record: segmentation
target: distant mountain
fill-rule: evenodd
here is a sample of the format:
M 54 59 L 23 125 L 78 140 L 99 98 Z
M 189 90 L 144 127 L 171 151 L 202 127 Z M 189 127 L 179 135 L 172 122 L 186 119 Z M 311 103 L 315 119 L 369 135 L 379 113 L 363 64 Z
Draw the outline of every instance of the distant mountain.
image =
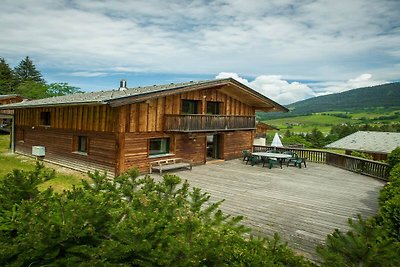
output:
M 291 111 L 288 113 L 260 113 L 257 115 L 263 119 L 270 119 L 274 118 L 287 117 L 330 111 L 350 111 L 361 110 L 366 108 L 387 107 L 400 107 L 400 82 L 395 83 L 390 83 L 376 86 L 359 88 L 343 92 L 316 97 L 294 103 L 286 106 Z

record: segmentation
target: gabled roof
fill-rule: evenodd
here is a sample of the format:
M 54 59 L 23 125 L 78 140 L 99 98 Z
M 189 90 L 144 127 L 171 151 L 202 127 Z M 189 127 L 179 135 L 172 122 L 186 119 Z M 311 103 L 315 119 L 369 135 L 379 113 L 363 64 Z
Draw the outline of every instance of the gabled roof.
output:
M 84 105 L 98 105 L 107 104 L 114 107 L 140 102 L 157 97 L 170 95 L 178 93 L 218 87 L 222 92 L 232 96 L 245 102 L 259 110 L 272 111 L 281 111 L 286 112 L 289 110 L 272 100 L 241 83 L 231 78 L 226 79 L 222 79 L 203 81 L 193 81 L 181 83 L 172 83 L 164 85 L 156 85 L 143 87 L 129 88 L 125 90 L 118 90 L 101 91 L 86 93 L 80 93 L 68 95 L 28 101 L 0 106 L 0 109 L 14 109 L 38 107 L 59 106 Z
M 389 153 L 396 148 L 400 146 L 400 133 L 390 132 L 384 132 L 362 131 L 357 132 L 352 134 L 341 139 L 326 146 L 328 148 L 335 148 L 339 149 L 352 150 L 364 152 L 377 153 Z

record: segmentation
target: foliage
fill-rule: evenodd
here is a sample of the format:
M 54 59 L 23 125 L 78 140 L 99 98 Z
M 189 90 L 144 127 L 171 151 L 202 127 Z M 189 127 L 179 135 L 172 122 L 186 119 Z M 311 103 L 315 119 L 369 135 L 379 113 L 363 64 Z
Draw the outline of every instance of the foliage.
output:
M 362 152 L 356 151 L 352 151 L 351 156 L 362 158 L 366 159 L 373 160 L 373 156 Z
M 384 206 L 386 202 L 397 195 L 400 195 L 400 164 L 398 164 L 391 170 L 390 174 L 389 181 L 384 187 L 381 191 L 379 197 L 379 202 L 380 206 Z
M 0 57 L 0 94 L 9 94 L 13 93 L 13 89 L 16 82 L 12 70 L 5 60 L 5 59 Z
M 400 263 L 400 246 L 388 238 L 384 238 L 384 231 L 381 226 L 377 224 L 376 220 L 372 218 L 368 220 L 363 220 L 359 214 L 357 222 L 353 222 L 353 220 L 349 218 L 349 223 L 351 230 L 346 233 L 343 233 L 336 229 L 334 233 L 330 235 L 328 235 L 325 246 L 318 246 L 317 251 L 324 261 L 323 266 L 369 266 L 373 267 L 378 266 L 398 266 Z
M 290 145 L 299 144 L 303 144 L 304 146 L 304 147 L 308 148 L 312 147 L 312 144 L 308 141 L 306 140 L 305 136 L 301 134 L 297 134 L 293 133 L 288 130 L 285 133 L 284 137 L 282 138 L 282 142 L 285 146 Z
M 400 266 L 400 168 L 400 162 L 390 172 L 390 180 L 381 191 L 379 197 L 379 214 L 364 221 L 360 217 L 358 222 L 348 221 L 352 229 L 345 234 L 337 230 L 327 237 L 326 246 L 322 246 L 318 247 L 317 251 L 323 259 L 325 266 Z
M 80 91 L 80 88 L 73 86 L 71 86 L 67 83 L 53 83 L 49 85 L 47 89 L 47 96 L 51 97 L 52 96 L 60 96 L 70 94 L 78 93 L 82 93 L 82 91 Z
M 311 133 L 308 133 L 305 138 L 307 141 L 311 143 L 312 148 L 321 148 L 325 146 L 325 139 L 323 133 L 316 128 L 314 128 Z
M 398 147 L 392 151 L 388 156 L 387 162 L 389 165 L 389 169 L 391 169 L 396 165 L 400 163 L 400 147 Z
M 46 98 L 46 97 L 66 95 L 66 94 L 81 93 L 80 88 L 72 86 L 67 83 L 52 83 L 48 85 L 43 78 L 41 73 L 36 68 L 32 60 L 28 56 L 24 59 L 12 70 L 3 58 L 0 57 L 0 94 L 8 94 L 15 93 L 27 98 L 32 99 Z
M 91 174 L 93 185 L 83 181 L 83 187 L 60 193 L 55 193 L 50 189 L 43 192 L 36 192 L 28 198 L 15 198 L 13 208 L 8 207 L 2 212 L 8 212 L 11 228 L 2 229 L 0 235 L 0 265 L 23 266 L 184 266 L 308 266 L 312 265 L 288 249 L 286 245 L 280 242 L 278 236 L 271 240 L 253 237 L 245 238 L 243 234 L 250 230 L 240 224 L 241 217 L 232 217 L 224 214 L 219 209 L 220 202 L 208 204 L 210 196 L 197 188 L 190 189 L 188 182 L 181 182 L 180 178 L 174 175 L 165 175 L 162 181 L 156 182 L 148 176 L 138 178 L 138 171 L 132 170 L 110 181 L 98 172 Z M 28 180 L 33 174 L 25 173 L 22 177 Z
M 14 92 L 24 97 L 31 99 L 38 99 L 47 97 L 47 86 L 44 84 L 32 81 L 28 81 L 30 80 L 19 83 Z
M 379 202 L 380 206 L 379 215 L 383 225 L 386 227 L 388 235 L 400 242 L 400 161 L 391 169 L 389 181 L 381 191 L 379 198 Z M 398 154 L 396 150 L 395 154 L 393 151 L 390 155 Z
M 45 84 L 45 80 L 43 79 L 42 75 L 36 68 L 36 67 L 30 58 L 28 56 L 20 62 L 18 66 L 16 66 L 14 70 L 15 76 L 18 81 L 18 83 L 29 82 L 34 82 L 40 84 Z

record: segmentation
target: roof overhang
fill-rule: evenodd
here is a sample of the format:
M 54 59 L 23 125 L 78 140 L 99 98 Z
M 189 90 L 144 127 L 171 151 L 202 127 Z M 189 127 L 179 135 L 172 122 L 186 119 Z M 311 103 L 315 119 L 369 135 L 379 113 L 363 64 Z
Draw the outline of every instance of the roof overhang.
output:
M 231 78 L 228 78 L 209 82 L 180 87 L 181 88 L 173 88 L 169 90 L 165 90 L 160 92 L 149 92 L 136 97 L 128 96 L 126 97 L 108 101 L 109 105 L 113 107 L 116 107 L 128 104 L 136 103 L 145 101 L 149 99 L 171 95 L 183 92 L 189 92 L 198 90 L 214 88 L 224 93 L 253 107 L 257 110 L 264 111 L 288 112 L 289 110 L 272 100 L 254 90 Z

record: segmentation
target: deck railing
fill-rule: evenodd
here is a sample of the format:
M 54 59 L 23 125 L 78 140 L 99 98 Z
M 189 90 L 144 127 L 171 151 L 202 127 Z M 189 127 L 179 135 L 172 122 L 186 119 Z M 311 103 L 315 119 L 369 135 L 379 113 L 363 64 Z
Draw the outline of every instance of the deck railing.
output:
M 238 116 L 216 115 L 194 115 L 165 115 L 165 131 L 192 132 L 217 131 L 256 129 L 256 123 L 255 116 Z
M 330 165 L 369 176 L 387 181 L 388 179 L 388 165 L 389 164 L 370 160 L 331 152 L 322 150 L 306 149 L 295 148 L 279 147 L 277 148 L 269 146 L 256 146 L 256 145 L 252 147 L 254 152 L 259 152 L 271 150 L 288 151 L 294 152 L 300 156 L 298 157 L 306 157 L 308 161 Z

